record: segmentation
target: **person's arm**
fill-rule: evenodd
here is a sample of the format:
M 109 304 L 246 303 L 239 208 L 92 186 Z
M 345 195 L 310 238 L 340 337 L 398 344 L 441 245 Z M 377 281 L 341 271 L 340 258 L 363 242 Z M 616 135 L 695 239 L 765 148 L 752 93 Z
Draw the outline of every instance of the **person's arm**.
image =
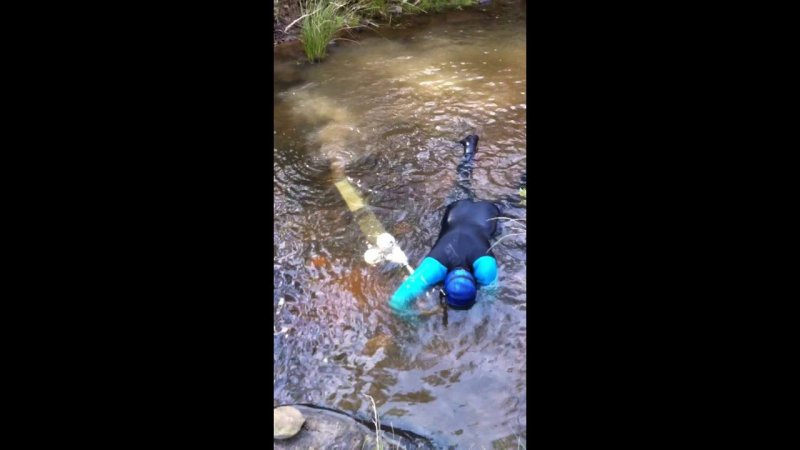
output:
M 484 255 L 475 260 L 473 263 L 474 274 L 477 282 L 482 286 L 487 286 L 497 279 L 497 264 L 495 258 L 489 255 Z
M 430 287 L 444 280 L 447 271 L 446 267 L 433 258 L 425 257 L 419 266 L 400 286 L 395 292 L 389 302 L 390 307 L 397 313 L 408 313 L 415 299 Z

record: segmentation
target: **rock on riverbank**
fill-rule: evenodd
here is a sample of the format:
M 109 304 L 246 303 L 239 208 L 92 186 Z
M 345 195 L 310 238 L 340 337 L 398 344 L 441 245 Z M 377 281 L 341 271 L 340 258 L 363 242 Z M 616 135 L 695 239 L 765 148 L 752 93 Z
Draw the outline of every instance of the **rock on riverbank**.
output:
M 295 435 L 286 439 L 274 440 L 274 449 L 336 448 L 347 449 L 375 448 L 375 431 L 346 414 L 330 410 L 311 407 L 303 405 L 291 405 L 305 417 L 305 422 L 299 432 Z M 381 437 L 385 448 L 425 449 L 431 449 L 435 448 L 432 444 L 423 438 L 413 436 L 401 430 L 394 432 L 381 431 Z
M 305 419 L 301 412 L 292 406 L 283 406 L 274 409 L 274 439 L 287 439 L 296 435 L 301 429 L 305 421 Z

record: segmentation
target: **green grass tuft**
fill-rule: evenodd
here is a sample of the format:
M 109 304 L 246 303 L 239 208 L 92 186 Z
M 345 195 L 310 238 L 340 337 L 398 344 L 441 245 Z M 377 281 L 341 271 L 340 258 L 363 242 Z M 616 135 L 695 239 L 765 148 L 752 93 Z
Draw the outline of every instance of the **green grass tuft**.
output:
M 360 4 L 361 3 L 364 13 L 369 16 L 381 16 L 385 17 L 388 16 L 388 8 L 390 5 L 388 0 L 361 0 Z
M 333 0 L 307 0 L 302 10 L 304 16 L 302 24 L 301 37 L 306 55 L 310 61 L 317 61 L 323 58 L 326 54 L 327 45 L 341 29 L 358 23 L 356 12 L 357 7 L 347 6 L 344 2 L 338 3 Z
M 477 4 L 477 0 L 420 0 L 416 2 L 410 2 L 415 9 L 421 10 L 424 12 L 440 12 L 449 8 L 460 8 L 464 6 L 469 6 Z

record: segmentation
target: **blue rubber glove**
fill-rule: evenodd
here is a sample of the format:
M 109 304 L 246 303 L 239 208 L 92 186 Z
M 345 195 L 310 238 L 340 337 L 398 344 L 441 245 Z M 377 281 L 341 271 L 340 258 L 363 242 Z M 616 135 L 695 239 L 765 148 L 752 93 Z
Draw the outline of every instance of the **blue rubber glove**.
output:
M 431 257 L 426 257 L 419 266 L 400 286 L 395 292 L 389 302 L 390 307 L 397 313 L 402 314 L 410 312 L 411 307 L 415 299 L 429 288 L 444 280 L 447 272 L 446 267 Z

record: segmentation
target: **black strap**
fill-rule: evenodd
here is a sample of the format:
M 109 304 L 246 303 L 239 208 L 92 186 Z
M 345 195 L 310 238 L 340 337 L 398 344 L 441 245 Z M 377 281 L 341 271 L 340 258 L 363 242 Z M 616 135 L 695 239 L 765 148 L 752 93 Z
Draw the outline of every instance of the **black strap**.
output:
M 448 307 L 446 299 L 446 294 L 443 289 L 439 289 L 439 294 L 440 306 L 442 307 L 443 313 L 443 323 L 444 327 L 447 327 L 448 323 Z

